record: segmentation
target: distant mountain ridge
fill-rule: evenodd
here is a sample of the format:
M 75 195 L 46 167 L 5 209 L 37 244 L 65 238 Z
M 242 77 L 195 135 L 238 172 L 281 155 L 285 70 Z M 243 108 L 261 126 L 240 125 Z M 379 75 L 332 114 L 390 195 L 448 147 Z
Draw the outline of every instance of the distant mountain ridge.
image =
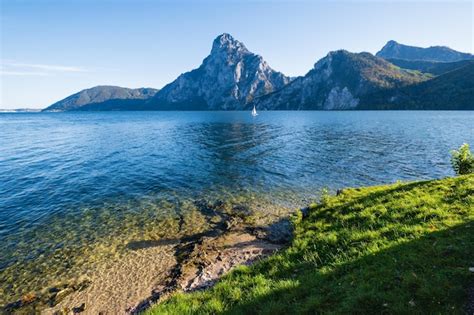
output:
M 249 51 L 243 43 L 234 39 L 230 34 L 224 33 L 216 38 L 213 43 L 210 55 L 204 59 L 202 65 L 196 69 L 181 75 L 174 81 L 166 86 L 147 102 L 147 109 L 181 109 L 188 110 L 192 109 L 227 110 L 243 109 L 246 104 L 256 98 L 281 88 L 291 80 L 281 73 L 274 70 L 264 61 L 262 57 Z
M 474 81 L 472 77 L 474 58 L 471 54 L 458 52 L 447 47 L 441 46 L 422 48 L 400 44 L 390 40 L 375 56 L 369 53 L 353 53 L 343 50 L 334 51 L 315 63 L 314 67 L 306 75 L 294 78 L 290 78 L 270 67 L 262 57 L 249 51 L 243 43 L 233 38 L 230 34 L 224 33 L 213 41 L 211 51 L 198 68 L 183 74 L 160 90 L 149 88 L 131 89 L 113 86 L 98 86 L 78 92 L 46 108 L 45 111 L 87 111 L 139 110 L 247 110 L 255 105 L 258 110 L 342 110 L 365 109 L 474 109 Z
M 382 91 L 378 91 L 371 94 L 365 95 L 360 104 L 359 109 L 383 110 L 474 110 L 474 62 L 467 65 L 445 73 L 435 78 L 413 85 L 409 85 L 399 89 L 391 89 Z
M 401 44 L 393 40 L 389 40 L 386 44 L 380 51 L 376 53 L 376 56 L 386 59 L 394 59 L 417 60 L 440 62 L 453 62 L 463 60 L 470 60 L 474 59 L 474 55 L 467 53 L 459 52 L 445 46 L 435 46 L 424 48 Z
M 386 60 L 395 65 L 401 67 L 399 68 L 421 71 L 419 72 L 428 73 L 434 75 L 440 75 L 445 73 L 465 66 L 474 63 L 474 59 L 470 60 L 463 60 L 452 62 L 436 62 L 430 61 L 416 60 L 396 59 L 388 58 Z
M 296 79 L 280 90 L 255 100 L 254 104 L 261 109 L 270 109 L 329 110 L 356 109 L 360 101 L 360 96 L 379 90 L 399 87 L 419 82 L 429 78 L 424 75 L 401 69 L 381 58 L 376 57 L 369 53 L 352 53 L 342 50 L 330 53 L 315 64 L 313 69 L 304 76 Z
M 55 103 L 43 110 L 46 111 L 67 111 L 90 110 L 124 110 L 143 109 L 144 101 L 154 96 L 159 90 L 151 88 L 143 88 L 133 89 L 115 86 L 97 86 L 92 88 L 83 90 Z

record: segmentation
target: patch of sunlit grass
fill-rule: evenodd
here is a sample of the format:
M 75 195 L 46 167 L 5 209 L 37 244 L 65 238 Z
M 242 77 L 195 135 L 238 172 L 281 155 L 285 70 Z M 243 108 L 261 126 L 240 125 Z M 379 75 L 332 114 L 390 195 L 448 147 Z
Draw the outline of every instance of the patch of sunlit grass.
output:
M 221 279 L 213 288 L 204 291 L 187 294 L 178 293 L 165 302 L 149 310 L 148 314 L 216 314 L 220 313 L 237 314 L 278 314 L 323 312 L 329 313 L 462 313 L 467 299 L 467 287 L 473 279 L 473 274 L 468 271 L 474 264 L 472 257 L 474 250 L 474 175 L 438 180 L 344 190 L 340 195 L 326 197 L 323 203 L 312 205 L 309 215 L 305 220 L 300 214 L 294 216 L 294 240 L 288 248 L 250 267 L 240 267 Z

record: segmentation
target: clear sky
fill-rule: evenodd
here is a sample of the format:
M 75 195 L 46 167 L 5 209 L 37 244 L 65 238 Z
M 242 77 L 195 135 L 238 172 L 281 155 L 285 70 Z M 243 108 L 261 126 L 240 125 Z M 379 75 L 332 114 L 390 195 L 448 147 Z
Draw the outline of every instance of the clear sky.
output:
M 354 52 L 367 51 L 375 54 L 390 38 L 405 44 L 420 46 L 445 45 L 457 50 L 473 53 L 473 1 L 465 1 L 350 1 L 216 1 L 74 0 L 1 0 L 1 73 L 0 108 L 42 108 L 82 89 L 98 85 L 117 85 L 127 87 L 150 87 L 161 88 L 182 73 L 197 67 L 210 51 L 213 38 L 226 31 L 246 45 L 248 49 L 263 56 L 270 66 L 290 76 L 304 75 L 318 59 L 326 55 L 329 51 L 343 48 Z

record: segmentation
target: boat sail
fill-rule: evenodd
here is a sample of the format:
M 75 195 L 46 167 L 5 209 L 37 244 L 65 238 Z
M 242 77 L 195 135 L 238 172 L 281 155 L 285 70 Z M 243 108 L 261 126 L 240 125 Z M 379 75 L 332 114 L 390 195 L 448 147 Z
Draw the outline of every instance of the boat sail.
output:
M 253 117 L 254 115 L 254 117 L 258 115 L 257 110 L 256 112 L 255 104 L 251 113 Z

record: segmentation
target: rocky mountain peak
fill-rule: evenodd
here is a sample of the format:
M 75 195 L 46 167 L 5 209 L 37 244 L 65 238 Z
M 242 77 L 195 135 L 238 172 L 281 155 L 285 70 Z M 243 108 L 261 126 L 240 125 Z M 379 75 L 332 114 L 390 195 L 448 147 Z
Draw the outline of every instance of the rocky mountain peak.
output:
M 347 66 L 346 71 L 352 68 L 355 66 L 360 67 L 367 66 L 367 62 L 371 63 L 374 57 L 369 53 L 364 52 L 360 53 L 352 53 L 346 50 L 340 49 L 342 50 L 331 51 L 324 57 L 316 62 L 314 66 L 313 71 L 318 73 L 318 78 L 324 80 L 328 79 L 332 72 L 335 67 L 343 68 Z
M 376 55 L 378 56 L 382 56 L 386 54 L 397 54 L 400 49 L 401 49 L 403 45 L 400 44 L 394 40 L 389 40 Z
M 399 45 L 399 43 L 397 41 L 393 40 L 389 40 L 386 44 L 385 46 L 389 47 Z
M 327 54 L 326 56 L 319 60 L 314 64 L 314 68 L 316 69 L 320 68 L 320 67 L 331 63 L 334 58 L 349 58 L 353 55 L 352 54 L 346 50 L 341 49 L 341 50 L 332 51 Z
M 262 57 L 249 51 L 243 43 L 233 38 L 230 34 L 225 33 L 218 36 L 213 42 L 210 55 L 206 57 L 198 68 L 180 75 L 176 80 L 166 86 L 149 102 L 150 107 L 164 109 L 243 109 L 245 105 L 255 98 L 272 92 L 281 88 L 289 82 L 289 78 L 274 70 L 264 61 Z
M 224 52 L 225 53 L 242 52 L 246 53 L 250 53 L 247 49 L 243 43 L 233 38 L 230 34 L 226 33 L 222 33 L 224 34 L 219 35 L 213 42 L 211 53 L 211 55 L 220 53 Z

